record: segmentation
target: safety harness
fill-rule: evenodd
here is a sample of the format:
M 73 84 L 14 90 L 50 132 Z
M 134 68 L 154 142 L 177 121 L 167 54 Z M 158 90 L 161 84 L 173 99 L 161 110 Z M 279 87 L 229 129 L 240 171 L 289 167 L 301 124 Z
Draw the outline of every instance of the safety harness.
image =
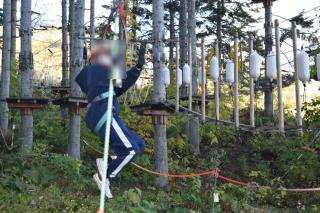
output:
M 94 98 L 91 102 L 92 103 L 89 103 L 87 107 L 88 109 L 89 111 L 89 109 L 92 105 L 93 103 L 101 101 L 109 98 L 110 94 L 109 91 L 105 91 L 107 92 L 102 93 Z M 95 133 L 98 134 L 103 125 L 106 123 L 107 117 L 107 110 L 101 117 L 96 125 L 95 129 L 94 130 Z M 113 94 L 114 97 L 116 95 L 114 91 Z

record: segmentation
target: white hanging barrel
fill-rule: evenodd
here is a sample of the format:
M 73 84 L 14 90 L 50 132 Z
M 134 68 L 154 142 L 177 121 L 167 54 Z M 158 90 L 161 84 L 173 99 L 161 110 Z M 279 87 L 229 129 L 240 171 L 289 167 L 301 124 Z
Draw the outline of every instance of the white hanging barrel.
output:
M 260 75 L 261 63 L 261 58 L 259 54 L 255 51 L 250 55 L 250 75 L 253 79 L 257 80 L 258 79 Z
M 219 61 L 217 57 L 215 56 L 213 56 L 211 60 L 210 72 L 211 76 L 214 80 L 218 80 L 219 78 Z
M 273 81 L 273 79 L 277 79 L 277 70 L 276 61 L 276 57 L 275 53 L 271 52 L 269 53 L 268 54 L 266 60 L 267 76 L 269 80 L 270 78 L 270 81 Z
M 189 85 L 191 80 L 191 70 L 188 64 L 185 64 L 183 68 L 183 79 L 182 79 L 184 84 L 185 84 Z
M 229 83 L 233 84 L 234 82 L 234 63 L 230 61 L 229 60 L 226 64 L 226 81 Z
M 163 73 L 162 78 L 163 76 L 163 82 L 167 88 L 170 84 L 170 71 L 167 66 L 163 65 Z
M 305 83 L 305 82 L 309 81 L 310 77 L 309 57 L 307 53 L 303 50 L 301 50 L 297 55 L 297 63 L 298 79 L 301 81 Z
M 317 78 L 319 82 L 320 80 L 320 53 L 318 54 L 317 55 L 317 59 L 316 57 L 317 63 Z
M 179 67 L 176 74 L 176 76 L 178 79 L 178 86 L 180 87 L 182 84 L 182 71 Z

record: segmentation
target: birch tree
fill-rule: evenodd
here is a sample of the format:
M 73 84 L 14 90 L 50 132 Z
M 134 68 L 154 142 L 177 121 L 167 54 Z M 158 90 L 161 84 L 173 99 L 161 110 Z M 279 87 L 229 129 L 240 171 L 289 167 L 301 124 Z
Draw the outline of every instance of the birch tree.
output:
M 84 37 L 84 18 L 85 0 L 77 0 L 75 3 L 75 20 L 77 20 L 74 25 L 72 58 L 72 62 L 71 67 L 72 65 L 71 76 L 71 96 L 76 97 L 81 97 L 81 92 L 80 87 L 75 83 L 75 78 L 79 73 L 84 65 L 83 54 L 83 49 L 84 43 L 81 37 Z M 71 124 L 70 132 L 70 136 L 68 148 L 68 152 L 69 156 L 80 158 L 80 115 L 74 109 L 71 113 L 71 119 L 70 126 Z
M 163 41 L 164 17 L 164 6 L 162 0 L 153 0 L 153 16 L 152 14 L 153 22 L 153 38 L 154 42 L 153 47 L 153 53 L 154 91 L 154 102 L 164 102 L 166 99 L 166 93 L 165 86 L 162 80 L 163 74 L 162 69 L 164 59 L 163 55 L 164 51 Z M 154 135 L 155 145 L 154 150 L 156 170 L 162 173 L 168 173 L 168 160 L 167 145 L 166 126 L 165 122 L 160 122 L 160 120 L 165 120 L 158 118 L 154 125 Z M 160 187 L 166 187 L 168 184 L 168 179 L 165 177 L 160 177 Z
M 11 31 L 11 0 L 4 0 L 3 3 L 3 39 L 2 60 L 1 85 L 1 94 L 0 99 L 1 103 L 0 108 L 0 125 L 3 130 L 5 135 L 7 134 L 8 128 L 8 117 L 9 111 L 8 106 L 6 102 L 6 98 L 9 97 L 10 79 L 10 65 Z
M 21 94 L 22 98 L 32 98 L 32 73 L 33 69 L 32 54 L 32 45 L 31 41 L 32 29 L 32 23 L 31 18 L 32 12 L 31 8 L 32 2 L 31 0 L 22 0 L 21 3 L 21 24 L 20 28 L 21 44 L 20 58 L 21 82 Z M 21 129 L 21 133 L 22 143 L 21 150 L 24 152 L 32 150 L 33 138 L 33 117 L 32 113 L 30 114 L 26 114 L 22 115 L 21 122 L 22 122 Z

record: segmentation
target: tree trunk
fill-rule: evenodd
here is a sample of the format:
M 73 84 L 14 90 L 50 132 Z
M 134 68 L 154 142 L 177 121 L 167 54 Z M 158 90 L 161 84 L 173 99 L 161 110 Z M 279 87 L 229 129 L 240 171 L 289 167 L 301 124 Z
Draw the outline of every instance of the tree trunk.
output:
M 20 29 L 21 43 L 20 59 L 21 81 L 21 94 L 22 98 L 32 98 L 32 72 L 33 70 L 32 51 L 31 37 L 32 33 L 32 23 L 31 18 L 32 12 L 31 7 L 32 3 L 31 0 L 22 0 L 21 3 L 21 25 Z M 33 117 L 31 113 L 26 115 L 22 115 L 22 121 L 21 134 L 22 142 L 21 151 L 24 152 L 31 151 L 33 143 Z
M 221 58 L 222 52 L 222 23 L 222 18 L 224 15 L 224 0 L 218 0 L 217 6 L 218 10 L 217 28 L 217 33 L 218 47 L 220 51 L 219 52 L 218 58 L 219 62 L 220 71 L 221 72 L 222 65 L 221 61 L 222 62 Z M 220 72 L 220 82 L 222 80 L 222 76 Z
M 189 0 L 188 3 L 188 19 L 189 17 L 188 24 L 188 35 L 190 39 L 191 50 L 192 64 L 190 65 L 192 68 L 192 89 L 193 95 L 197 95 L 198 89 L 198 70 L 196 52 L 197 45 L 196 30 L 196 21 L 195 12 L 196 14 L 195 7 L 195 0 Z
M 3 37 L 2 60 L 1 84 L 0 105 L 0 126 L 3 130 L 4 134 L 7 135 L 8 127 L 8 120 L 9 112 L 8 105 L 5 98 L 9 97 L 10 81 L 10 65 L 11 31 L 11 0 L 4 0 L 3 3 Z
M 272 21 L 272 0 L 268 0 L 264 2 L 265 12 L 265 57 L 266 57 L 268 53 L 272 51 L 273 43 L 272 30 L 273 26 Z M 264 103 L 265 111 L 265 116 L 266 116 L 271 120 L 273 120 L 274 109 L 273 108 L 273 91 L 272 84 L 266 79 Z
M 73 54 L 72 56 L 73 46 L 73 42 L 74 24 L 74 18 L 75 0 L 69 0 L 69 75 L 71 78 L 72 66 L 72 60 Z
M 95 37 L 95 0 L 91 0 L 90 3 L 90 38 L 91 36 L 90 43 L 90 48 L 91 48 L 93 44 L 93 39 L 91 39 Z
M 164 59 L 163 56 L 164 49 L 164 45 L 162 40 L 164 36 L 163 34 L 164 22 L 164 8 L 163 1 L 159 0 L 153 0 L 153 36 L 154 42 L 153 51 L 154 73 L 154 102 L 164 102 L 166 99 L 166 93 L 165 86 L 162 80 L 163 75 L 162 68 Z M 154 150 L 156 171 L 163 173 L 168 173 L 168 165 L 166 129 L 165 118 L 162 116 L 156 116 L 154 119 L 154 137 L 155 145 Z M 160 187 L 166 188 L 168 184 L 168 180 L 167 177 L 160 177 Z
M 72 62 L 71 81 L 71 96 L 76 97 L 81 97 L 81 91 L 79 87 L 75 81 L 75 77 L 79 74 L 84 64 L 83 55 L 84 41 L 79 37 L 84 37 L 84 18 L 85 0 L 78 0 L 75 4 L 75 20 L 76 20 L 74 29 L 73 38 Z M 70 142 L 69 140 L 68 152 L 69 156 L 80 158 L 80 116 L 77 110 L 72 110 L 71 115 Z
M 196 29 L 195 4 L 195 0 L 189 0 L 188 3 L 188 33 L 190 40 L 191 50 L 192 64 L 189 66 L 192 66 L 192 91 L 193 95 L 197 95 L 198 89 L 198 71 L 196 51 L 197 46 Z M 191 116 L 189 122 L 189 138 L 193 152 L 196 154 L 200 154 L 200 135 L 199 124 L 200 126 L 199 118 L 196 116 Z M 195 107 L 194 110 L 196 111 Z
M 187 0 L 180 0 L 180 7 L 179 11 L 180 15 L 179 22 L 179 30 L 180 52 L 180 67 L 182 68 L 188 61 L 188 47 L 187 28 Z M 186 97 L 187 95 L 187 87 L 186 85 L 182 85 L 180 91 L 181 89 L 181 93 L 182 97 Z
M 67 0 L 62 0 L 62 48 L 62 86 L 69 86 L 69 72 L 68 53 L 68 27 L 67 8 Z M 62 107 L 61 110 L 61 115 L 63 119 L 67 119 L 68 115 L 68 108 L 66 107 Z
M 16 41 L 17 37 L 16 33 L 17 19 L 17 0 L 11 0 L 11 46 L 10 61 L 11 65 L 15 65 L 16 55 Z
M 170 2 L 169 10 L 170 22 L 169 28 L 170 30 L 170 39 L 174 39 L 175 37 L 175 33 L 174 18 L 175 12 L 173 7 L 172 0 Z M 174 59 L 174 53 L 175 43 L 171 41 L 170 43 L 169 50 L 169 69 L 172 69 L 174 66 L 174 62 L 173 57 Z

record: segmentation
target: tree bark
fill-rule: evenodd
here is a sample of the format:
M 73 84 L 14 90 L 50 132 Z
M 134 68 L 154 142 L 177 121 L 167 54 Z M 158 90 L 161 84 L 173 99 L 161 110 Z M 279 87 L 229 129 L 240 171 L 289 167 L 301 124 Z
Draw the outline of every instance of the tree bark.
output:
M 69 86 L 69 72 L 68 53 L 68 27 L 67 8 L 67 0 L 62 0 L 62 47 L 61 45 L 62 51 L 62 86 Z M 63 119 L 67 119 L 68 115 L 68 108 L 66 107 L 62 107 L 61 110 L 61 115 Z
M 218 10 L 217 28 L 217 33 L 218 47 L 220 51 L 219 50 L 219 55 L 217 56 L 219 61 L 220 72 L 221 72 L 221 71 L 222 65 L 221 54 L 222 56 L 222 18 L 224 14 L 224 0 L 218 0 L 217 6 Z M 222 75 L 220 74 L 220 82 L 222 79 Z
M 69 84 L 69 74 L 68 53 L 68 27 L 67 8 L 67 0 L 62 0 L 62 85 L 64 86 L 68 86 Z
M 170 2 L 169 11 L 170 23 L 169 27 L 170 31 L 170 38 L 171 40 L 175 38 L 175 30 L 174 21 L 175 9 L 174 11 L 172 0 Z M 174 51 L 175 43 L 171 41 L 170 43 L 169 50 L 169 69 L 172 69 L 174 66 L 174 59 L 173 61 L 174 55 Z
M 74 20 L 75 0 L 69 0 L 69 18 L 68 23 L 69 27 L 68 31 L 69 29 L 69 76 L 71 76 L 72 66 L 72 61 L 73 41 L 74 24 Z
M 273 26 L 272 19 L 272 0 L 267 0 L 264 2 L 265 12 L 265 57 L 267 57 L 267 54 L 272 51 L 273 43 L 272 30 Z M 274 109 L 273 108 L 273 90 L 272 85 L 268 80 L 264 81 L 267 82 L 265 86 L 264 102 L 265 112 L 265 116 L 269 118 L 271 120 L 273 120 Z M 266 69 L 265 72 L 266 74 Z
M 72 64 L 71 77 L 71 96 L 76 97 L 81 97 L 81 91 L 79 87 L 75 81 L 76 76 L 78 75 L 84 65 L 83 54 L 84 41 L 79 37 L 84 37 L 84 18 L 85 0 L 78 0 L 75 4 L 75 21 L 76 19 L 75 26 L 73 36 Z M 80 116 L 76 109 L 71 112 L 71 121 L 70 136 L 68 150 L 68 154 L 73 157 L 80 158 Z
M 5 98 L 9 97 L 10 81 L 10 64 L 11 42 L 11 0 L 4 0 L 3 3 L 3 37 L 2 60 L 2 66 L 1 79 L 0 104 L 0 126 L 2 129 L 5 135 L 7 135 L 8 127 L 8 122 L 9 112 L 8 105 Z
M 16 33 L 17 19 L 17 0 L 11 0 L 11 47 L 10 60 L 11 66 L 15 62 L 16 58 L 16 41 L 17 37 Z
M 21 25 L 20 29 L 21 43 L 20 59 L 21 81 L 21 94 L 22 98 L 32 98 L 32 73 L 33 69 L 32 52 L 32 45 L 31 41 L 32 29 L 32 20 L 31 22 L 32 8 L 31 10 L 32 0 L 22 0 L 21 3 Z M 21 152 L 27 152 L 32 150 L 33 140 L 33 117 L 31 113 L 26 115 L 22 115 L 22 120 L 21 135 L 22 141 Z
M 153 51 L 154 73 L 154 102 L 164 102 L 166 99 L 166 93 L 165 86 L 162 80 L 163 76 L 162 68 L 164 59 L 163 55 L 164 49 L 164 45 L 162 40 L 164 36 L 163 34 L 164 22 L 164 8 L 163 1 L 159 0 L 153 0 L 153 36 L 154 42 Z M 168 173 L 168 159 L 167 148 L 166 127 L 165 120 L 164 116 L 155 116 L 154 119 L 154 139 L 155 143 L 154 152 L 156 171 L 163 173 Z M 167 177 L 159 177 L 160 181 L 160 187 L 166 188 L 168 184 L 168 180 Z
M 187 28 L 187 0 L 180 0 L 180 7 L 179 12 L 180 16 L 179 21 L 179 30 L 180 52 L 180 66 L 181 68 L 185 65 L 184 64 L 188 63 L 188 47 Z M 182 85 L 180 91 L 181 89 L 181 93 L 182 97 L 186 97 L 187 95 L 187 87 L 186 85 Z
M 190 65 L 192 68 L 192 91 L 193 95 L 197 95 L 198 91 L 198 71 L 196 51 L 197 47 L 196 28 L 196 21 L 195 12 L 196 14 L 195 7 L 195 0 L 189 0 L 188 3 L 188 19 L 189 17 L 188 24 L 188 35 L 190 39 L 191 50 L 192 64 Z
M 90 43 L 90 48 L 91 48 L 93 44 L 93 39 L 91 39 L 95 37 L 95 0 L 91 0 L 90 3 L 90 38 L 91 36 Z
M 192 68 L 192 93 L 193 95 L 197 95 L 198 91 L 198 72 L 196 51 L 197 45 L 196 31 L 195 4 L 195 0 L 189 0 L 188 3 L 188 36 L 190 39 L 190 41 L 189 45 L 191 45 L 191 55 L 192 61 L 190 65 Z M 199 118 L 196 116 L 191 115 L 189 122 L 189 138 L 193 152 L 196 154 L 200 154 L 200 130 L 199 126 L 200 126 Z M 195 108 L 192 110 L 196 110 Z

